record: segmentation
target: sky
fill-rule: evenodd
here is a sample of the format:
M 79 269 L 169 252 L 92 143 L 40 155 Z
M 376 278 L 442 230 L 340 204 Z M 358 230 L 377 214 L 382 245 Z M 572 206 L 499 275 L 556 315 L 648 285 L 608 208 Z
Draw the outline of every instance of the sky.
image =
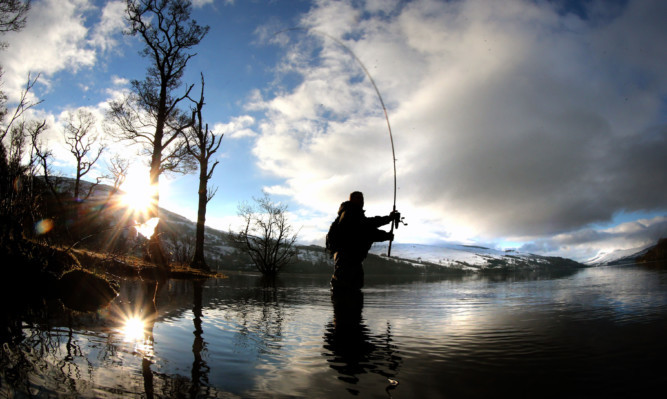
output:
M 414 0 L 266 1 L 255 0 L 194 0 L 192 18 L 211 29 L 188 64 L 183 81 L 199 92 L 200 72 L 206 78 L 204 120 L 223 137 L 211 185 L 219 189 L 208 206 L 207 225 L 226 231 L 235 225 L 238 205 L 266 193 L 288 206 L 291 223 L 299 230 L 299 242 L 321 244 L 340 203 L 355 189 L 365 193 L 367 215 L 387 214 L 392 209 L 394 193 L 392 147 L 380 98 L 350 49 L 368 71 L 384 101 L 392 130 L 396 156 L 397 206 L 409 224 L 396 230 L 396 242 L 438 245 L 451 242 L 517 250 L 583 261 L 610 250 L 644 247 L 667 235 L 667 64 L 667 2 L 660 0 L 599 1 L 545 0 Z M 49 121 L 48 142 L 56 156 L 55 169 L 71 177 L 74 159 L 63 146 L 63 124 L 68 114 L 84 107 L 98 117 L 100 137 L 110 141 L 108 151 L 89 177 L 106 173 L 106 160 L 117 152 L 134 162 L 131 176 L 147 176 L 146 160 L 135 147 L 106 138 L 104 117 L 109 102 L 129 90 L 131 79 L 144 79 L 149 62 L 138 54 L 143 46 L 137 37 L 124 35 L 124 1 L 34 0 L 25 29 L 0 37 L 10 46 L 0 53 L 4 73 L 1 89 L 15 102 L 29 74 L 41 76 L 31 95 L 42 102 L 30 115 Z M 196 221 L 197 173 L 161 177 L 161 206 Z

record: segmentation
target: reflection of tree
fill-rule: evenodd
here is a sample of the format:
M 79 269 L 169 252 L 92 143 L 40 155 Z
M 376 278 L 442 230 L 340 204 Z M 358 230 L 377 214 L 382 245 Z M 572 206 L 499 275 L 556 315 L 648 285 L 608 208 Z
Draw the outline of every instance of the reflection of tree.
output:
M 387 379 L 387 391 L 395 386 L 390 380 L 394 380 L 402 361 L 393 342 L 391 331 L 391 325 L 387 322 L 387 331 L 382 335 L 374 337 L 362 319 L 363 301 L 363 292 L 358 291 L 354 292 L 335 292 L 331 295 L 334 312 L 333 321 L 327 324 L 324 338 L 325 342 L 324 347 L 326 356 L 331 368 L 339 372 L 339 379 L 353 385 L 359 383 L 359 376 L 369 372 L 381 375 Z M 348 388 L 351 393 L 358 394 L 358 389 Z
M 47 314 L 46 309 L 33 309 L 37 315 L 31 315 L 22 321 L 18 318 L 12 320 L 9 324 L 10 328 L 5 331 L 9 334 L 0 336 L 0 397 L 29 396 L 54 396 L 48 393 L 57 392 L 68 395 L 79 396 L 77 381 L 84 379 L 78 362 L 84 362 L 87 366 L 88 373 L 87 378 L 91 377 L 91 364 L 83 352 L 72 327 L 70 316 L 68 329 L 53 328 L 48 330 L 42 329 L 43 325 L 41 317 Z M 47 381 L 47 386 L 35 385 L 35 381 L 43 380 Z
M 76 392 L 76 381 L 81 379 L 81 373 L 78 367 L 74 361 L 75 357 L 84 357 L 80 347 L 73 338 L 73 332 L 70 321 L 70 325 L 68 329 L 68 337 L 66 346 L 67 354 L 59 364 L 59 368 L 65 378 L 65 380 L 71 392 Z
M 192 349 L 194 358 L 191 375 L 191 380 L 190 397 L 198 397 L 201 385 L 208 386 L 208 373 L 210 369 L 207 364 L 203 359 L 201 353 L 205 349 L 206 345 L 203 338 L 202 319 L 203 315 L 202 308 L 202 287 L 203 283 L 201 280 L 193 281 L 194 294 L 193 303 L 193 321 L 195 329 L 192 333 L 195 335 Z
M 147 398 L 156 397 L 189 397 L 193 391 L 193 382 L 200 385 L 194 397 L 220 397 L 216 388 L 208 386 L 209 367 L 204 363 L 206 344 L 203 339 L 202 316 L 203 285 L 194 283 L 194 306 L 192 281 L 145 281 L 133 280 L 121 285 L 120 295 L 108 309 L 93 313 L 72 312 L 63 307 L 40 302 L 36 304 L 19 303 L 14 307 L 8 306 L 0 307 L 0 397 L 96 397 L 139 396 Z M 154 350 L 154 330 L 158 317 L 180 315 L 187 312 L 186 306 L 194 312 L 193 376 L 163 374 L 155 365 L 159 359 Z M 124 334 L 117 334 L 127 319 L 134 316 L 143 320 L 145 329 L 133 346 L 126 341 Z M 118 381 L 120 386 L 108 383 Z
M 264 276 L 256 281 L 256 286 L 251 290 L 244 291 L 242 296 L 235 297 L 229 304 L 229 310 L 235 314 L 234 320 L 239 323 L 239 338 L 246 340 L 252 340 L 255 344 L 259 343 L 267 346 L 266 350 L 277 349 L 281 346 L 277 343 L 283 338 L 283 322 L 285 318 L 284 298 L 281 294 L 281 280 L 271 277 Z M 259 339 L 255 340 L 256 334 L 260 335 Z
M 158 314 L 156 299 L 160 287 L 164 285 L 164 281 L 145 282 L 143 291 L 144 295 L 142 303 L 144 317 L 143 315 L 145 326 L 142 359 L 142 373 L 144 384 L 144 389 L 147 399 L 153 398 L 154 390 L 153 373 L 151 369 L 153 355 L 154 341 L 153 330 Z

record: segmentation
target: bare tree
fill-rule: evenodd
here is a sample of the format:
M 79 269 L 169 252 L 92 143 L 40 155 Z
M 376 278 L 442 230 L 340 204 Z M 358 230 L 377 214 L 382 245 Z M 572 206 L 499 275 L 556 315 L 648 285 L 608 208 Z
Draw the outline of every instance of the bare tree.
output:
M 93 148 L 98 142 L 98 136 L 94 130 L 96 122 L 94 115 L 88 111 L 81 109 L 74 114 L 70 114 L 67 120 L 64 131 L 65 141 L 76 160 L 76 173 L 74 193 L 74 197 L 76 200 L 88 198 L 94 188 L 99 183 L 100 179 L 90 187 L 85 196 L 80 197 L 80 186 L 81 178 L 88 174 L 93 166 L 98 161 L 106 146 L 102 144 L 98 145 L 94 151 Z
M 127 176 L 127 172 L 129 168 L 129 160 L 122 157 L 118 154 L 115 154 L 110 160 L 110 164 L 107 165 L 107 169 L 110 174 L 105 176 L 105 179 L 112 180 L 112 189 L 110 194 L 112 195 L 117 193 L 124 182 Z
M 189 159 L 182 135 L 183 131 L 192 124 L 191 118 L 183 113 L 179 106 L 188 96 L 193 86 L 187 86 L 182 96 L 174 96 L 175 91 L 181 86 L 181 79 L 188 62 L 196 53 L 189 52 L 204 38 L 208 31 L 209 27 L 198 25 L 191 17 L 190 2 L 185 0 L 127 0 L 127 17 L 130 27 L 128 34 L 141 37 L 145 45 L 142 53 L 150 62 L 145 80 L 132 80 L 132 94 L 123 100 L 110 103 L 109 117 L 120 130 L 118 134 L 121 138 L 142 144 L 151 157 L 150 168 L 150 182 L 154 187 L 153 209 L 148 212 L 153 216 L 157 216 L 159 203 L 159 176 L 166 171 L 181 171 L 189 169 L 187 163 Z M 159 237 L 155 233 L 152 238 L 155 249 L 159 248 Z M 169 265 L 158 265 L 165 268 Z
M 191 235 L 185 234 L 179 234 L 172 230 L 170 230 L 164 233 L 165 239 L 170 248 L 171 260 L 178 264 L 184 265 L 191 261 L 193 254 L 193 250 L 195 246 L 195 240 Z
M 191 156 L 197 160 L 199 167 L 198 208 L 196 234 L 196 244 L 193 258 L 190 265 L 191 267 L 204 270 L 210 270 L 205 260 L 204 253 L 205 227 L 205 221 L 207 204 L 213 197 L 217 191 L 217 188 L 213 190 L 208 188 L 208 182 L 211 178 L 214 170 L 218 163 L 217 159 L 209 168 L 211 157 L 216 153 L 220 146 L 223 135 L 217 136 L 211 131 L 209 131 L 208 124 L 204 125 L 202 117 L 202 109 L 204 105 L 204 78 L 202 73 L 201 77 L 202 85 L 200 98 L 193 110 L 193 119 L 196 123 L 186 132 L 187 149 Z
M 36 175 L 41 172 L 45 184 L 52 197 L 55 201 L 55 209 L 46 212 L 51 215 L 62 215 L 67 214 L 67 209 L 59 192 L 59 181 L 58 177 L 52 174 L 51 163 L 53 156 L 52 151 L 45 144 L 41 136 L 46 131 L 47 127 L 46 120 L 40 121 L 32 121 L 26 124 L 25 128 L 30 139 L 31 151 L 29 165 L 29 181 L 32 186 L 31 190 L 31 199 L 34 203 L 37 199 L 35 193 L 42 190 L 36 188 Z M 72 238 L 69 230 L 65 224 L 54 223 L 64 228 L 64 230 L 60 230 L 60 234 L 65 234 L 68 239 Z M 36 221 L 34 214 L 32 219 Z M 25 123 L 21 123 L 22 128 Z M 60 239 L 64 238 L 61 235 Z
M 21 93 L 20 99 L 8 123 L 0 125 L 0 178 L 0 213 L 13 223 L 19 223 L 25 226 L 31 225 L 36 211 L 36 200 L 34 188 L 34 171 L 36 160 L 34 152 L 27 141 L 34 131 L 37 136 L 45 129 L 45 123 L 27 122 L 23 117 L 24 112 L 40 103 L 28 100 L 28 94 L 38 79 L 39 75 L 32 79 L 29 73 L 25 89 Z M 0 91 L 0 122 L 2 122 L 7 113 L 5 106 L 6 96 Z M 7 141 L 8 148 L 4 146 L 6 137 L 10 137 Z M 30 148 L 30 156 L 28 157 L 27 148 Z
M 31 142 L 31 151 L 30 164 L 32 169 L 31 174 L 34 176 L 40 167 L 43 174 L 44 180 L 51 193 L 58 199 L 60 198 L 57 191 L 57 184 L 52 180 L 50 163 L 53 156 L 51 150 L 47 148 L 41 139 L 41 135 L 47 128 L 46 122 L 45 120 L 41 122 L 34 121 L 30 123 L 27 129 Z
M 0 34 L 12 31 L 19 31 L 25 27 L 28 12 L 30 8 L 30 0 L 24 2 L 20 0 L 0 0 Z M 0 122 L 2 122 L 7 111 L 6 107 L 7 97 L 4 92 L 0 90 Z M 6 42 L 0 41 L 0 50 L 5 49 L 8 45 Z M 3 71 L 2 66 L 0 66 L 0 80 L 2 79 Z M 3 139 L 10 127 L 4 130 Z
M 21 92 L 19 101 L 15 108 L 14 112 L 8 123 L 3 126 L 0 130 L 0 144 L 10 131 L 13 125 L 19 121 L 25 112 L 41 103 L 42 101 L 33 102 L 28 99 L 28 94 L 32 88 L 33 88 L 40 76 L 39 74 L 32 80 L 31 75 L 29 72 L 26 85 Z M 1 111 L 4 117 L 6 110 Z
M 31 190 L 34 161 L 34 157 L 30 157 L 28 163 L 24 163 L 27 159 L 27 150 L 29 134 L 29 124 L 25 120 L 18 123 L 14 123 L 8 136 L 8 150 L 5 150 L 4 145 L 0 144 L 0 149 L 4 155 L 1 160 L 2 164 L 2 172 L 0 176 L 2 180 L 0 191 L 2 195 L 2 209 L 1 213 L 4 215 L 11 215 L 17 220 L 25 220 L 27 215 L 32 214 L 33 203 L 31 196 Z
M 275 276 L 283 267 L 291 262 L 297 253 L 295 245 L 297 234 L 292 232 L 292 228 L 286 217 L 287 205 L 273 202 L 266 192 L 262 198 L 253 198 L 255 204 L 253 205 L 247 203 L 239 205 L 238 214 L 242 219 L 244 227 L 239 233 L 233 235 L 234 241 L 237 246 L 248 254 L 259 271 L 268 276 Z
M 12 0 L 0 0 L 0 33 L 3 33 L 11 31 L 19 31 L 25 26 L 27 15 L 30 8 L 30 1 Z

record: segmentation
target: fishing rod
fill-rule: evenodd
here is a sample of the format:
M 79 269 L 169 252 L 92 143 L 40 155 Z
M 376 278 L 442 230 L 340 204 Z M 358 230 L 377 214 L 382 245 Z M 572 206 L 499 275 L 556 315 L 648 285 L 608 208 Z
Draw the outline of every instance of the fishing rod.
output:
M 393 202 L 392 215 L 396 217 L 392 220 L 390 232 L 392 234 L 392 238 L 389 242 L 387 256 L 390 258 L 393 239 L 393 229 L 398 228 L 399 222 L 407 225 L 400 216 L 396 209 L 397 187 L 397 175 L 395 149 L 392 131 L 386 107 L 380 92 L 372 76 L 364 64 L 354 52 L 347 45 L 337 38 L 318 30 L 295 27 L 280 31 L 275 33 L 275 35 L 290 31 L 297 31 L 297 30 L 316 33 L 326 37 L 334 41 L 349 53 L 360 66 L 368 78 L 374 88 L 383 110 L 388 130 L 391 145 L 393 168 Z

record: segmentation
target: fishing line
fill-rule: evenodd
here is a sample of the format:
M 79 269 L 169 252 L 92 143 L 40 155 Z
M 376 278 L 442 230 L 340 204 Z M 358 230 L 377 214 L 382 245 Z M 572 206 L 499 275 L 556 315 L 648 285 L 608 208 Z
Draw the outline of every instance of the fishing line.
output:
M 337 38 L 318 30 L 295 27 L 280 31 L 275 33 L 274 36 L 285 32 L 301 30 L 300 31 L 312 32 L 326 37 L 334 41 L 349 53 L 359 65 L 362 69 L 374 88 L 383 110 L 388 130 L 391 145 L 393 169 L 393 211 L 396 212 L 397 184 L 397 176 L 395 150 L 393 136 L 387 110 L 380 92 L 372 76 L 364 64 L 354 52 L 347 45 Z M 398 220 L 392 221 L 390 233 L 393 233 L 394 228 L 398 226 Z M 387 257 L 391 255 L 392 238 L 389 242 Z

